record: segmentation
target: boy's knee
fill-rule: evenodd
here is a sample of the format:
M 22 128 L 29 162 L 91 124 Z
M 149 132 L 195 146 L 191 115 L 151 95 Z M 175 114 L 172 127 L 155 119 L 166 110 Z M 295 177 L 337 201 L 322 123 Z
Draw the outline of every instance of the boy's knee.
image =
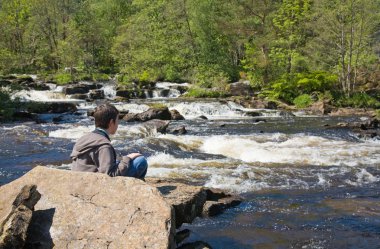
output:
M 134 162 L 135 163 L 140 166 L 145 167 L 143 166 L 147 167 L 148 165 L 146 158 L 144 156 L 140 156 L 138 157 L 133 160 Z

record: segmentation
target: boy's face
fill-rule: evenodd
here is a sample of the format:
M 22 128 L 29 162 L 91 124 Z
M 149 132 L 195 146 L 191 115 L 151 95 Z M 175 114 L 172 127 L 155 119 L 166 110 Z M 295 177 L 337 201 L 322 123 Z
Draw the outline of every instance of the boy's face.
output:
M 119 117 L 117 117 L 116 120 L 110 120 L 108 131 L 111 135 L 115 134 L 118 128 L 118 125 Z

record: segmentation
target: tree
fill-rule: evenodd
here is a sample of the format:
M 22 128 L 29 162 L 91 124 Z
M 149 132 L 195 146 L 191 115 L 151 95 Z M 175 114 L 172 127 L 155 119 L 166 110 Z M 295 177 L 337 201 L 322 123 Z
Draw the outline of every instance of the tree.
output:
M 315 48 L 314 59 L 321 66 L 327 70 L 333 70 L 338 74 L 341 87 L 344 92 L 349 96 L 355 89 L 360 69 L 365 69 L 369 65 L 379 60 L 374 54 L 372 47 L 374 44 L 374 33 L 378 30 L 380 17 L 379 13 L 380 5 L 380 1 L 368 0 L 336 0 L 332 1 L 322 0 L 317 5 L 317 16 L 314 28 L 317 35 L 313 44 Z
M 276 14 L 273 21 L 277 36 L 275 42 L 275 47 L 272 51 L 272 57 L 275 57 L 281 67 L 284 67 L 287 74 L 293 72 L 295 67 L 295 59 L 303 56 L 301 49 L 305 46 L 308 35 L 306 23 L 311 13 L 311 0 L 283 0 L 281 5 Z

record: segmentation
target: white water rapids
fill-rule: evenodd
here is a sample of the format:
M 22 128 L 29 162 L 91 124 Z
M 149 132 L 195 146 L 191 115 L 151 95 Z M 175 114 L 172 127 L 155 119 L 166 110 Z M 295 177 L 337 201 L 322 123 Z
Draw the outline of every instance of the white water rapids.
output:
M 245 135 L 222 135 L 200 136 L 187 135 L 181 136 L 161 134 L 147 130 L 141 123 L 130 126 L 120 125 L 118 133 L 113 139 L 113 144 L 120 146 L 125 149 L 129 147 L 124 142 L 125 137 L 138 135 L 137 143 L 150 143 L 175 144 L 184 154 L 196 152 L 212 155 L 221 155 L 221 159 L 207 159 L 194 157 L 178 158 L 171 154 L 169 149 L 165 151 L 158 151 L 147 158 L 150 166 L 148 176 L 159 177 L 180 178 L 189 180 L 206 179 L 206 186 L 226 189 L 237 192 L 246 192 L 266 188 L 292 188 L 327 187 L 333 184 L 358 185 L 380 181 L 379 177 L 374 176 L 361 166 L 374 166 L 379 165 L 380 161 L 379 157 L 380 149 L 379 143 L 371 140 L 360 143 L 336 139 L 330 139 L 302 134 L 295 134 L 291 135 L 280 133 Z M 79 126 L 50 132 L 49 136 L 54 137 L 66 138 L 75 140 L 93 128 L 92 126 Z M 341 177 L 348 173 L 354 174 L 355 178 L 336 180 Z M 335 180 L 339 183 L 331 183 Z M 310 175 L 313 171 L 315 175 Z

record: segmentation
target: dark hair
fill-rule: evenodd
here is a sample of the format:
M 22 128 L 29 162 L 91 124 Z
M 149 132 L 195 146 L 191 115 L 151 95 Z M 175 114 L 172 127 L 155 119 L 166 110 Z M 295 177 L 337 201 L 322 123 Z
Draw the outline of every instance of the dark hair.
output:
M 116 107 L 110 104 L 107 103 L 97 106 L 95 109 L 94 115 L 93 115 L 95 119 L 95 126 L 104 129 L 108 129 L 109 123 L 112 120 L 116 121 L 116 120 L 118 116 L 119 112 L 116 108 Z

